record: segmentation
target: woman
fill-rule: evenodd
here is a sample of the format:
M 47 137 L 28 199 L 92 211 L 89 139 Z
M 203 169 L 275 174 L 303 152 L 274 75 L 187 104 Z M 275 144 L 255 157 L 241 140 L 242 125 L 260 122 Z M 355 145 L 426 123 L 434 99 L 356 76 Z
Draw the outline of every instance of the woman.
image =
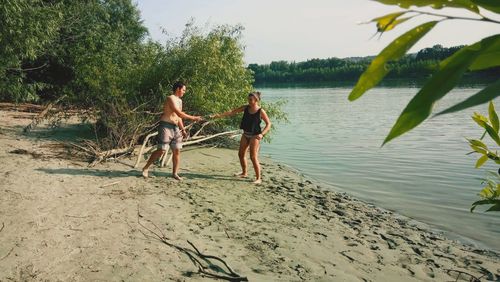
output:
M 218 118 L 230 116 L 243 112 L 244 113 L 241 122 L 240 127 L 243 131 L 240 142 L 239 152 L 238 154 L 242 170 L 241 172 L 234 175 L 243 178 L 248 177 L 247 170 L 246 153 L 249 147 L 250 149 L 250 156 L 255 172 L 255 179 L 254 184 L 258 184 L 262 183 L 261 176 L 261 169 L 258 157 L 260 142 L 266 133 L 267 134 L 271 127 L 271 123 L 265 111 L 260 107 L 259 103 L 261 99 L 261 92 L 253 92 L 248 95 L 248 104 L 221 114 L 210 115 L 211 118 Z M 262 131 L 260 124 L 262 119 L 265 123 L 265 127 Z

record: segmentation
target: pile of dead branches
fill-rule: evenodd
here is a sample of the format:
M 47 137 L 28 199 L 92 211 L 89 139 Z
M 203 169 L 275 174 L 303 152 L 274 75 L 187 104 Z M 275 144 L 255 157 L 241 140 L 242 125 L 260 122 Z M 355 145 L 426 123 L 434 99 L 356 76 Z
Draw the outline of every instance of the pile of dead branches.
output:
M 28 134 L 42 122 L 59 117 L 77 114 L 83 116 L 87 116 L 87 120 L 93 120 L 94 134 L 95 138 L 63 143 L 62 145 L 73 152 L 72 156 L 89 161 L 90 167 L 108 160 L 116 159 L 136 153 L 137 159 L 134 167 L 138 166 L 145 155 L 153 151 L 156 146 L 156 141 L 159 112 L 141 111 L 138 107 L 131 110 L 119 103 L 108 105 L 105 110 L 98 111 L 86 110 L 83 114 L 79 111 L 69 111 L 66 107 L 57 106 L 64 96 L 56 101 L 45 106 L 30 105 L 24 108 L 31 110 L 36 110 L 37 114 L 29 125 L 25 127 L 23 131 Z M 183 146 L 188 146 L 198 144 L 221 137 L 238 135 L 236 130 L 215 133 L 211 132 L 206 133 L 206 127 L 211 123 L 206 121 L 201 123 L 191 123 L 184 128 L 188 131 L 188 137 L 183 141 Z M 161 166 L 169 165 L 172 157 L 171 152 L 167 151 L 160 159 Z

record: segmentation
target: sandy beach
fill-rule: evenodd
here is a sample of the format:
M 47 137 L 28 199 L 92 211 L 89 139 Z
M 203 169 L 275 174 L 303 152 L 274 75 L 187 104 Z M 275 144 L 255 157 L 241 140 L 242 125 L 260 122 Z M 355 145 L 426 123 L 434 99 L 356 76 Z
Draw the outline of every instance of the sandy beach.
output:
M 288 167 L 263 157 L 263 185 L 252 185 L 251 179 L 241 179 L 231 176 L 240 169 L 235 150 L 207 147 L 186 147 L 182 153 L 181 173 L 185 180 L 181 182 L 171 179 L 170 168 L 152 167 L 150 179 L 140 178 L 140 170 L 132 167 L 135 162 L 134 156 L 104 163 L 91 168 L 82 160 L 62 158 L 54 147 L 64 135 L 64 125 L 54 133 L 44 125 L 27 136 L 22 134 L 22 128 L 30 123 L 33 114 L 3 109 L 0 114 L 0 281 L 207 281 L 211 279 L 200 273 L 196 264 L 180 248 L 191 248 L 190 241 L 203 253 L 221 258 L 238 274 L 255 281 L 455 281 L 459 270 L 487 281 L 500 281 L 500 255 L 461 244 L 434 232 L 426 225 L 328 189 Z M 160 241 L 144 227 L 161 234 L 170 245 Z M 220 266 L 210 268 L 213 273 L 224 274 Z M 462 275 L 462 281 L 469 281 L 470 276 Z

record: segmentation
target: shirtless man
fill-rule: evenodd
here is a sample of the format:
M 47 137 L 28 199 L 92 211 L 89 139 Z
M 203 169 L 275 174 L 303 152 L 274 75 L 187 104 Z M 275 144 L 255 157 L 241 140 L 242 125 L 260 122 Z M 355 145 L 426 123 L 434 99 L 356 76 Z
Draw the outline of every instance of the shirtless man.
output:
M 145 179 L 150 175 L 148 170 L 151 164 L 158 159 L 165 153 L 168 145 L 172 149 L 173 157 L 173 169 L 172 176 L 177 180 L 181 181 L 182 179 L 178 174 L 180 158 L 180 150 L 182 147 L 182 139 L 188 137 L 184 127 L 182 119 L 189 119 L 195 121 L 199 121 L 203 119 L 199 116 L 192 116 L 187 114 L 182 111 L 182 98 L 186 90 L 185 84 L 181 82 L 176 82 L 173 86 L 173 95 L 168 96 L 164 104 L 163 114 L 160 119 L 160 123 L 158 127 L 158 148 L 150 157 L 147 163 L 142 170 L 142 174 Z

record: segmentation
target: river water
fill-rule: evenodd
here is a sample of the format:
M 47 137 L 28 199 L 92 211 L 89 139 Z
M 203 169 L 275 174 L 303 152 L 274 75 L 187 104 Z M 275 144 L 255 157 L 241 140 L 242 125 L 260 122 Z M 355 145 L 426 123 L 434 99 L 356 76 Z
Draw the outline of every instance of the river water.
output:
M 263 99 L 270 102 L 284 99 L 288 101 L 284 108 L 288 115 L 289 123 L 277 123 L 270 144 L 263 144 L 261 154 L 292 166 L 306 175 L 316 179 L 335 190 L 345 192 L 363 200 L 429 224 L 439 230 L 447 231 L 448 236 L 479 246 L 500 250 L 500 213 L 485 213 L 480 209 L 473 213 L 469 212 L 471 203 L 478 199 L 482 179 L 486 177 L 486 171 L 497 169 L 492 162 L 480 169 L 473 168 L 478 155 L 466 155 L 470 150 L 464 137 L 479 138 L 483 132 L 470 118 L 474 111 L 487 114 L 487 104 L 460 112 L 433 118 L 426 121 L 414 130 L 382 147 L 382 142 L 400 113 L 419 88 L 407 87 L 382 87 L 373 89 L 355 102 L 349 102 L 347 98 L 351 88 L 345 87 L 283 87 L 279 88 L 258 88 L 263 94 Z M 481 88 L 459 88 L 454 90 L 436 105 L 437 111 L 461 101 Z

